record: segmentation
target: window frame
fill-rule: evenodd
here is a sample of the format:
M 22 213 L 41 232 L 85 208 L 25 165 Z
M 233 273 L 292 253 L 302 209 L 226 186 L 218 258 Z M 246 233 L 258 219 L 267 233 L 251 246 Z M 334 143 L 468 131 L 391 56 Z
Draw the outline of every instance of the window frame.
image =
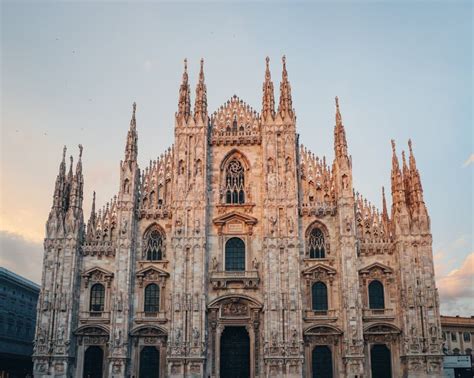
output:
M 89 311 L 95 313 L 102 313 L 105 311 L 106 295 L 105 285 L 99 282 L 97 282 L 92 285 L 90 289 L 89 306 Z M 97 290 L 94 289 L 101 287 L 101 294 L 100 296 L 96 295 L 97 291 Z M 97 303 L 98 298 L 99 299 L 100 299 L 99 303 Z M 99 306 L 98 309 L 93 306 Z
M 316 281 L 311 284 L 311 310 L 315 312 L 323 313 L 327 313 L 329 309 L 329 301 L 328 288 L 325 282 L 321 281 Z M 318 295 L 317 290 L 317 286 L 324 289 L 324 296 Z M 318 303 L 318 299 L 323 299 L 319 306 L 317 306 L 319 302 Z M 322 292 L 318 293 L 321 294 Z
M 368 306 L 370 310 L 383 310 L 386 308 L 385 303 L 385 289 L 384 285 L 381 281 L 377 279 L 372 279 L 374 280 L 371 280 L 367 287 L 368 299 Z M 381 288 L 381 295 L 380 297 L 380 293 L 373 293 L 374 297 L 372 297 L 371 292 L 371 287 L 374 289 L 375 285 L 379 285 L 379 288 Z M 378 294 L 378 296 L 377 297 L 374 295 Z M 375 300 L 372 299 L 377 299 Z
M 224 271 L 229 272 L 243 272 L 247 270 L 247 250 L 245 241 L 241 238 L 236 236 L 232 236 L 225 241 L 224 246 Z M 228 259 L 228 248 L 227 250 L 228 243 L 232 241 L 233 240 L 239 241 L 242 243 L 243 251 L 243 262 L 244 263 L 240 262 L 241 265 L 237 268 L 239 269 L 232 269 L 230 268 L 231 262 Z M 233 259 L 236 260 L 235 256 Z M 235 262 L 231 263 L 235 264 Z
M 161 289 L 159 284 L 153 282 L 146 285 L 143 290 L 143 310 L 145 314 L 155 314 L 160 312 L 161 304 L 160 306 L 161 294 Z M 154 288 L 154 295 L 151 299 L 147 296 L 148 292 L 146 292 L 152 288 Z

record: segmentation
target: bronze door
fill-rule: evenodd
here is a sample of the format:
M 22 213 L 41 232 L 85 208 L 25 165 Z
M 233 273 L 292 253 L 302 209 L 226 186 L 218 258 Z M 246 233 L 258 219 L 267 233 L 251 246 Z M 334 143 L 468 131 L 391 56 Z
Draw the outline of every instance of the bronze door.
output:
M 85 352 L 83 378 L 102 378 L 103 360 L 103 351 L 101 347 L 97 346 L 89 346 Z
M 372 346 L 371 353 L 371 366 L 372 378 L 388 378 L 392 377 L 391 366 L 391 354 L 389 350 L 386 345 L 381 344 L 377 344 Z
M 312 378 L 333 378 L 332 354 L 330 349 L 326 346 L 316 346 L 312 352 Z
M 246 378 L 250 377 L 250 343 L 249 336 L 245 328 L 246 327 L 226 327 L 221 335 L 220 354 L 220 378 Z

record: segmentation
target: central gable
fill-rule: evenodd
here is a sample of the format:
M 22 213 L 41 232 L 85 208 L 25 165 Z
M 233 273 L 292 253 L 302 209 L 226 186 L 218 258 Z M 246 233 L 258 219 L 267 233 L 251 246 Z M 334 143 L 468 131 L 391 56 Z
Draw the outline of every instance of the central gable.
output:
M 229 145 L 248 144 L 260 144 L 261 140 L 261 128 L 260 115 L 241 99 L 235 95 L 223 105 L 212 115 L 210 120 L 211 130 L 211 134 L 210 143 L 218 145 L 221 144 Z

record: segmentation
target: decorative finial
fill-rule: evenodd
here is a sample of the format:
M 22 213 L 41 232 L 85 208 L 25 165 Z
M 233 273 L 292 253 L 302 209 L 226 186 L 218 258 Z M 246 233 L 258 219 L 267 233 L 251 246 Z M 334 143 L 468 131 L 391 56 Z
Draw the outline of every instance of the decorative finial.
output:
M 395 140 L 393 139 L 391 139 L 392 150 L 395 155 L 395 148 L 396 148 L 395 144 Z
M 265 60 L 266 60 L 266 65 L 268 69 L 269 65 L 270 58 L 267 56 Z
M 410 138 L 408 141 L 409 150 L 412 155 L 413 153 L 412 146 L 412 142 Z
M 95 204 L 96 197 L 96 193 L 94 190 L 93 192 L 93 203 Z
M 135 116 L 136 110 L 136 102 L 133 102 L 133 106 L 132 104 L 133 110 L 133 116 Z
M 184 69 L 187 74 L 187 58 L 185 58 L 184 61 Z
M 284 67 L 286 67 L 286 57 L 284 54 L 282 57 L 282 62 Z
M 70 158 L 70 162 L 72 168 L 73 162 L 73 157 L 71 154 Z
M 65 161 L 65 159 L 67 148 L 65 145 L 63 148 L 63 155 L 62 160 Z
M 383 185 L 382 187 L 382 195 L 384 199 L 385 197 L 385 190 Z
M 337 95 L 335 98 L 335 102 L 337 110 L 339 110 L 339 100 Z
M 201 70 L 203 70 L 204 60 L 205 59 L 201 58 L 200 63 Z
M 83 158 L 82 157 L 83 148 L 82 144 L 80 144 L 78 145 L 80 153 L 79 154 L 79 159 Z

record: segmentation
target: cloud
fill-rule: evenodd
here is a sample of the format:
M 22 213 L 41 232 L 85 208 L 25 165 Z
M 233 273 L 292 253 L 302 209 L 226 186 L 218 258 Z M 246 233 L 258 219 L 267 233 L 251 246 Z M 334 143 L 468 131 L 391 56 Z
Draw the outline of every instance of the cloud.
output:
M 474 154 L 471 154 L 465 162 L 464 161 L 463 167 L 466 167 L 472 164 L 474 164 Z
M 474 252 L 471 252 L 464 260 L 460 268 L 451 270 L 446 276 L 438 278 L 437 286 L 439 290 L 443 314 L 457 315 L 457 314 L 469 316 L 474 314 Z
M 30 241 L 18 234 L 5 231 L 0 231 L 0 266 L 4 267 L 39 284 L 41 279 L 43 251 L 43 247 L 41 243 Z

